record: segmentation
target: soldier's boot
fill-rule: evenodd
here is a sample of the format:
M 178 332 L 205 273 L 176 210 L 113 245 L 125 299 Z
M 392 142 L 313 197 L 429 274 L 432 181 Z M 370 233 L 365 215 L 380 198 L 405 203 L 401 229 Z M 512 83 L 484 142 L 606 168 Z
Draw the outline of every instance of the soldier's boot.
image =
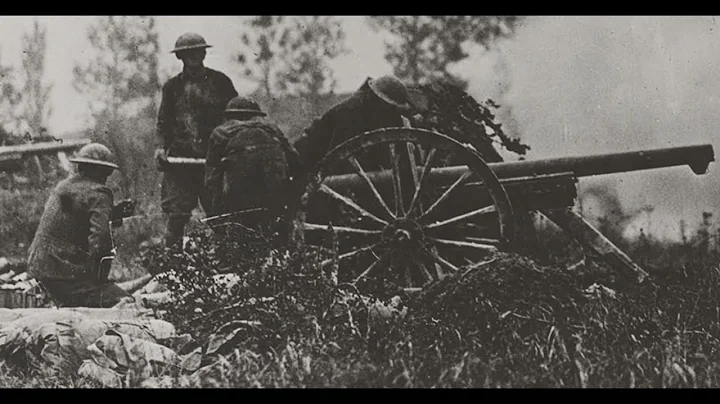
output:
M 167 234 L 165 240 L 167 248 L 176 248 L 181 249 L 186 224 L 189 223 L 190 215 L 182 214 L 173 214 L 169 216 L 167 224 Z

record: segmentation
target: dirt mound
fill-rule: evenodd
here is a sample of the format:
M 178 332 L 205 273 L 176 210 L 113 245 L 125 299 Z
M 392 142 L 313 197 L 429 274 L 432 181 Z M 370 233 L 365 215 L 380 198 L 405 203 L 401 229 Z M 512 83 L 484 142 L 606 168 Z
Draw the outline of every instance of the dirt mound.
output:
M 352 349 L 374 348 L 376 352 L 383 351 L 382 346 L 410 336 L 430 345 L 443 341 L 462 341 L 469 337 L 494 339 L 502 333 L 532 333 L 547 325 L 576 323 L 588 314 L 581 308 L 602 294 L 587 294 L 577 273 L 553 267 L 543 267 L 524 257 L 512 254 L 502 254 L 472 271 L 447 278 L 432 285 L 416 296 L 407 295 L 399 288 L 384 284 L 383 293 L 367 295 L 348 285 L 335 285 L 329 277 L 318 269 L 318 262 L 328 258 L 317 252 L 304 251 L 296 254 L 273 252 L 258 260 L 258 246 L 231 249 L 236 255 L 242 251 L 253 251 L 254 260 L 234 256 L 235 266 L 228 268 L 235 278 L 230 289 L 217 286 L 217 258 L 207 253 L 218 251 L 205 236 L 197 236 L 193 254 L 182 254 L 164 262 L 173 268 L 164 278 L 176 297 L 166 308 L 174 323 L 201 339 L 207 338 L 226 323 L 239 320 L 256 322 L 239 336 L 235 342 L 247 348 L 260 349 L 276 348 L 293 339 L 308 338 L 324 339 Z
M 480 326 L 484 328 L 508 315 L 530 317 L 546 322 L 551 321 L 561 313 L 566 316 L 576 316 L 578 305 L 588 302 L 576 274 L 554 267 L 542 267 L 526 257 L 510 254 L 502 254 L 471 272 L 447 278 L 425 289 L 415 300 L 413 306 L 420 313 L 439 317 L 465 329 L 471 329 Z

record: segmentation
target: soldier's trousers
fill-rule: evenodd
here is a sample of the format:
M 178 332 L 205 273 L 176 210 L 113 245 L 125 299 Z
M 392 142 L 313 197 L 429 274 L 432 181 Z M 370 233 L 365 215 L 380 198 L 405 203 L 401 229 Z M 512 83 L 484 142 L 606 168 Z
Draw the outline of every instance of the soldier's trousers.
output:
M 181 242 L 187 224 L 194 208 L 201 206 L 204 210 L 209 204 L 209 195 L 204 183 L 204 166 L 195 166 L 193 167 L 183 167 L 167 169 L 163 174 L 161 190 L 161 205 L 163 212 L 168 215 L 166 245 L 170 245 Z
M 66 280 L 56 280 L 44 279 L 39 282 L 58 306 L 63 307 L 111 308 L 117 304 L 124 298 L 131 295 L 114 283 L 110 282 L 98 282 Z

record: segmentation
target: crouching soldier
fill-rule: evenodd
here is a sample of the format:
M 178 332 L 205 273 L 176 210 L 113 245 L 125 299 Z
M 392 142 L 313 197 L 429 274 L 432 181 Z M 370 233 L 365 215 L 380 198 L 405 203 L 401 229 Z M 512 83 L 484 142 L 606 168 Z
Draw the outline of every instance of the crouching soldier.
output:
M 272 229 L 267 226 L 282 225 L 290 192 L 291 174 L 297 169 L 298 159 L 296 152 L 288 141 L 280 128 L 266 118 L 266 113 L 262 112 L 258 104 L 249 98 L 235 97 L 229 102 L 225 111 L 226 121 L 215 129 L 210 136 L 206 161 L 206 169 L 205 182 L 211 202 L 208 216 L 238 213 L 232 220 L 249 227 L 264 230 Z
M 106 184 L 106 180 L 118 167 L 110 150 L 102 144 L 92 143 L 82 147 L 71 161 L 77 164 L 77 173 L 61 181 L 54 189 L 47 202 L 34 238 L 29 250 L 28 273 L 38 281 L 56 304 L 62 307 L 111 307 L 149 282 L 153 275 L 149 275 L 121 284 L 111 283 L 108 279 L 113 248 L 111 234 L 111 226 L 121 226 L 123 218 L 132 214 L 133 204 L 126 200 L 115 206 L 112 191 Z

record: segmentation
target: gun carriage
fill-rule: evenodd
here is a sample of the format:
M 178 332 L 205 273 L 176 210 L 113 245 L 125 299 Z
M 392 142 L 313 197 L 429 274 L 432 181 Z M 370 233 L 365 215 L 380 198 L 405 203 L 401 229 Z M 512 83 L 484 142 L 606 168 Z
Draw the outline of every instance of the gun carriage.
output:
M 518 218 L 522 212 L 536 212 L 543 215 L 601 258 L 630 272 L 641 282 L 649 275 L 572 209 L 576 202 L 578 178 L 600 175 L 687 165 L 698 175 L 706 173 L 715 155 L 710 144 L 607 154 L 522 161 L 488 163 L 474 147 L 436 131 L 403 127 L 377 130 L 354 137 L 333 149 L 313 169 L 290 202 L 289 217 L 293 223 L 291 240 L 335 252 L 322 263 L 334 267 L 341 281 L 355 284 L 369 278 L 386 278 L 410 290 L 416 290 L 451 273 L 467 271 L 482 265 L 494 252 L 515 250 L 519 237 Z M 203 159 L 170 159 L 170 164 L 204 164 Z

